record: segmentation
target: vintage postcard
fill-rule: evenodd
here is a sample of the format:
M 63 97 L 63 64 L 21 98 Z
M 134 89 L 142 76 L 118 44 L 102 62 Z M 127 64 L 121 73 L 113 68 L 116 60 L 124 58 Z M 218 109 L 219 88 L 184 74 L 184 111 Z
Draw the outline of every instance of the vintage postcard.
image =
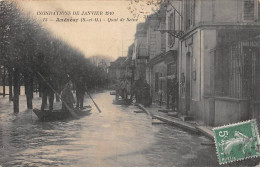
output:
M 259 146 L 260 104 L 260 0 L 0 0 L 0 167 L 224 167 L 260 167 Z

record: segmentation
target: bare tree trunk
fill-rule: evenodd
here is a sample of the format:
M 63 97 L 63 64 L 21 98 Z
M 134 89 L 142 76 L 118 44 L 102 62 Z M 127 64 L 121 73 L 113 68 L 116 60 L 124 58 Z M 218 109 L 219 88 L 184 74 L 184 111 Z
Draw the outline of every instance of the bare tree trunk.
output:
M 34 83 L 33 79 L 34 81 L 34 77 L 32 73 L 30 76 L 30 89 L 31 89 L 30 93 L 32 100 L 34 96 L 33 97 L 34 88 L 33 83 Z
M 38 83 L 39 93 L 39 97 L 42 97 L 42 89 L 41 80 L 38 79 Z
M 20 79 L 20 75 L 19 78 L 19 82 L 18 93 L 20 96 L 21 92 Z
M 19 99 L 20 83 L 19 84 L 20 79 L 19 72 L 17 68 L 15 68 L 13 75 L 14 91 L 13 105 L 14 107 L 13 106 L 14 110 L 14 113 L 18 113 L 19 111 Z
M 57 91 L 60 95 L 61 92 L 61 89 L 60 84 L 59 82 L 57 85 Z M 60 102 L 60 98 L 59 95 L 56 94 L 56 102 Z
M 13 85 L 13 81 L 12 80 L 13 76 L 12 72 L 12 68 L 9 68 L 8 71 L 8 76 L 9 90 L 9 101 L 12 101 L 13 99 L 13 88 L 12 90 Z
M 6 77 L 6 73 L 5 69 L 6 70 L 4 65 L 3 76 L 2 78 L 3 82 L 3 97 L 5 97 L 6 93 L 4 92 L 6 92 L 5 88 L 6 82 L 5 84 Z
M 25 90 L 26 97 L 27 103 L 27 109 L 32 109 L 33 105 L 32 107 L 32 92 L 33 94 L 32 89 L 33 91 L 31 84 L 31 77 L 32 77 L 31 73 L 27 72 L 24 74 Z
M 38 81 L 35 81 L 35 91 L 37 95 L 38 92 Z
M 33 93 L 34 91 L 37 95 L 37 81 L 35 81 L 37 80 L 33 81 Z

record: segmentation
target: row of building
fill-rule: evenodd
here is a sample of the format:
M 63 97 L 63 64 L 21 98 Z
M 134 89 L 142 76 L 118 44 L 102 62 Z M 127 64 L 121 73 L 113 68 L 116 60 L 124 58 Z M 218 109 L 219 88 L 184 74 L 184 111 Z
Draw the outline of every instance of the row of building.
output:
M 178 111 L 184 115 L 191 116 L 197 121 L 204 125 L 215 126 L 242 121 L 254 118 L 259 118 L 260 113 L 260 55 L 259 51 L 260 47 L 260 0 L 166 0 L 160 7 L 158 11 L 147 18 L 145 22 L 137 25 L 134 43 L 130 46 L 126 57 L 119 57 L 117 61 L 111 63 L 110 70 L 110 74 L 125 78 L 131 77 L 135 80 L 141 78 L 146 80 L 151 85 L 151 95 L 154 102 L 158 102 L 167 108 L 171 108 L 171 97 L 169 93 L 172 87 L 172 80 L 176 78 L 178 82 Z

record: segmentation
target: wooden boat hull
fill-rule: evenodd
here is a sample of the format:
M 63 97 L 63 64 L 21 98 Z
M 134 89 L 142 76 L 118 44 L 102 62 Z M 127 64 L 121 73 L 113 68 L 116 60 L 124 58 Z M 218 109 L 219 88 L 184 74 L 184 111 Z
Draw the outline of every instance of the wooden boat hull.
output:
M 61 111 L 63 110 L 55 110 L 51 111 L 47 110 L 42 111 L 38 109 L 33 109 L 33 111 L 40 120 L 45 121 L 50 121 L 63 120 L 71 118 L 75 117 L 74 116 L 70 114 L 72 113 Z M 87 116 L 91 114 L 91 108 L 86 109 L 80 110 L 74 109 L 74 111 L 77 115 L 79 117 Z
M 111 95 L 116 95 L 116 92 L 115 91 L 111 91 L 110 94 Z

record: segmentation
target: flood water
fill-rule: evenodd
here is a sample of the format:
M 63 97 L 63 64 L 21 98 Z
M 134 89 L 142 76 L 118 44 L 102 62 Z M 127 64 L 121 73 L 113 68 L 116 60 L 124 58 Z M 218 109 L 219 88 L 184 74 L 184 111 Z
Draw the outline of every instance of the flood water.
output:
M 20 94 L 23 95 L 25 94 L 25 87 L 24 86 L 20 86 Z M 5 86 L 5 92 L 8 96 L 9 92 L 9 86 Z M 3 93 L 3 86 L 0 86 L 0 93 Z M 14 87 L 13 86 L 13 88 L 14 88 Z
M 92 96 L 100 107 L 103 113 L 99 113 L 87 97 L 84 103 L 92 105 L 92 114 L 77 120 L 46 122 L 39 121 L 32 111 L 26 109 L 24 96 L 20 97 L 20 112 L 17 116 L 12 113 L 12 103 L 8 101 L 8 97 L 4 98 L 0 97 L 0 165 L 3 166 L 217 166 L 218 164 L 214 146 L 200 144 L 203 142 L 209 142 L 208 138 L 187 132 L 173 126 L 163 124 L 159 125 L 152 125 L 151 120 L 145 113 L 134 113 L 135 110 L 140 110 L 135 106 L 121 106 L 112 104 L 113 97 L 106 91 Z M 40 108 L 41 99 L 35 96 L 34 101 L 34 107 Z M 59 107 L 60 103 L 56 103 L 56 107 Z

